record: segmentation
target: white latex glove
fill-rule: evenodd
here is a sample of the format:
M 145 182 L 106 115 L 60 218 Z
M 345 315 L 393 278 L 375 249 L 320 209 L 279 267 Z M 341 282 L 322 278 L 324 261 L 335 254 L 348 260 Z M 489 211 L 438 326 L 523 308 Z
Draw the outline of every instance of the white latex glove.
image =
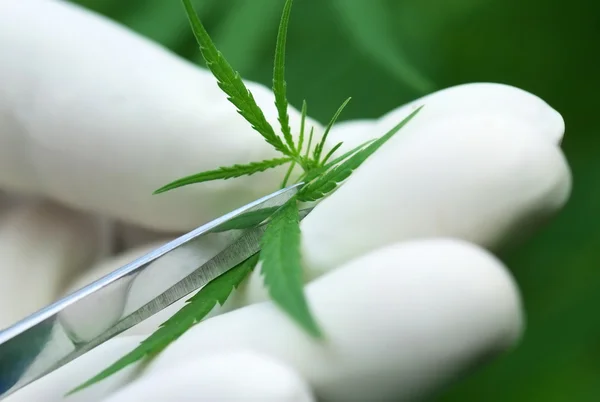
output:
M 330 145 L 344 139 L 346 149 L 384 133 L 418 105 L 426 105 L 417 117 L 351 176 L 342 188 L 323 202 L 302 222 L 302 251 L 307 274 L 309 303 L 328 338 L 324 345 L 311 340 L 267 300 L 257 271 L 223 308 L 214 310 L 212 318 L 192 329 L 145 368 L 138 364 L 66 400 L 76 401 L 312 401 L 394 401 L 424 399 L 515 344 L 524 328 L 519 293 L 507 270 L 491 253 L 531 234 L 563 206 L 570 192 L 571 175 L 559 145 L 565 130 L 561 116 L 539 98 L 515 88 L 494 84 L 470 84 L 444 90 L 395 110 L 380 119 L 339 124 L 330 135 Z M 0 201 L 0 328 L 56 299 L 67 290 L 92 281 L 154 246 L 154 241 L 190 229 L 276 189 L 286 169 L 276 169 L 250 177 L 192 186 L 154 197 L 152 191 L 175 178 L 215 167 L 263 159 L 277 155 L 229 105 L 211 75 L 111 22 L 63 2 L 47 0 L 4 0 L 0 5 L 0 188 L 6 192 Z M 128 351 L 180 306 L 181 302 L 11 396 L 8 401 L 61 401 L 62 395 Z M 262 85 L 247 83 L 271 124 L 278 126 L 271 92 Z M 295 109 L 290 115 L 292 127 L 299 127 L 299 114 Z

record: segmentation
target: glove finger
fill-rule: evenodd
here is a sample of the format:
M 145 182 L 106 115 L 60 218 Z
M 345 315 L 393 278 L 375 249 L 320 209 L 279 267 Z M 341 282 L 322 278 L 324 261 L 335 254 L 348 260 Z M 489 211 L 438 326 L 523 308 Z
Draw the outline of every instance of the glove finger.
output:
M 428 118 L 434 120 L 467 114 L 487 119 L 489 123 L 494 122 L 493 115 L 516 120 L 531 127 L 527 130 L 523 130 L 523 135 L 533 135 L 544 141 L 558 145 L 562 142 L 565 129 L 564 121 L 561 115 L 542 99 L 533 94 L 512 86 L 495 83 L 469 83 L 444 89 L 403 106 L 388 113 L 378 120 L 377 129 L 384 132 L 392 128 L 417 106 L 426 105 Z M 487 131 L 482 129 L 480 135 L 485 136 Z
M 220 401 L 235 402 L 250 401 L 273 402 L 310 402 L 315 400 L 309 388 L 296 372 L 289 367 L 271 358 L 252 352 L 237 352 L 222 353 L 191 360 L 179 365 L 158 370 L 143 376 L 118 392 L 104 400 L 104 402 L 125 402 L 141 400 L 148 402 L 156 402 L 171 401 L 175 402 L 194 401 Z
M 563 138 L 565 128 L 564 121 L 561 115 L 543 100 L 533 94 L 512 86 L 494 83 L 470 83 L 451 87 L 441 90 L 399 107 L 391 111 L 378 119 L 367 119 L 339 122 L 331 130 L 328 141 L 331 146 L 341 141 L 345 142 L 343 149 L 351 149 L 369 140 L 377 138 L 393 128 L 417 107 L 426 105 L 426 110 L 429 120 L 442 120 L 454 117 L 459 118 L 465 115 L 486 117 L 492 122 L 499 119 L 492 117 L 498 116 L 502 119 L 517 120 L 530 128 L 522 131 L 524 135 L 534 135 L 547 142 L 559 145 Z M 480 135 L 485 137 L 487 130 L 483 126 Z M 403 136 L 405 129 L 397 136 Z M 444 136 L 444 131 L 437 135 Z
M 41 308 L 55 300 L 64 289 L 67 281 L 74 273 L 93 263 L 105 250 L 108 239 L 106 229 L 100 221 L 46 202 L 30 200 L 7 208 L 0 220 L 0 304 L 0 329 L 8 326 Z
M 156 371 L 148 375 L 143 375 L 143 363 L 135 363 L 102 381 L 68 397 L 64 395 L 93 376 L 138 345 L 144 337 L 127 336 L 113 339 L 85 354 L 81 357 L 31 384 L 7 398 L 7 402 L 35 401 L 56 402 L 65 400 L 71 402 L 87 402 L 102 401 L 109 402 L 142 400 L 147 401 L 214 401 L 218 400 L 235 401 L 257 400 L 266 402 L 273 401 L 308 402 L 314 400 L 308 386 L 293 369 L 272 358 L 248 351 L 238 351 L 206 356 L 202 359 L 192 360 L 176 367 Z
M 302 222 L 302 255 L 307 280 L 312 279 L 350 260 L 375 249 L 399 241 L 438 236 L 461 238 L 494 251 L 517 244 L 532 234 L 560 210 L 570 195 L 571 175 L 565 157 L 555 143 L 563 127 L 552 109 L 540 100 L 517 89 L 499 85 L 468 85 L 437 93 L 424 101 L 425 107 L 416 117 L 364 164 L 334 193 L 320 202 Z M 236 295 L 237 306 L 268 299 L 261 274 L 257 269 Z M 519 112 L 513 111 L 511 106 L 471 110 L 471 105 L 500 103 L 508 98 L 523 106 Z M 555 115 L 554 124 L 549 127 L 545 120 L 537 121 L 544 113 L 550 118 Z M 354 132 L 353 139 L 360 136 L 360 132 Z
M 517 89 L 503 86 L 472 85 L 437 94 L 419 103 L 426 106 L 417 116 L 371 158 L 364 163 L 337 192 L 321 202 L 302 223 L 303 239 L 303 256 L 312 277 L 373 249 L 389 243 L 421 237 L 446 236 L 462 238 L 496 251 L 514 239 L 526 237 L 560 210 L 570 195 L 571 177 L 565 157 L 555 143 L 564 128 L 557 113 L 538 99 L 535 103 L 531 95 Z M 470 104 L 486 105 L 508 99 L 506 92 L 523 108 L 517 113 L 507 106 L 506 110 L 492 107 L 471 111 Z M 539 118 L 543 113 L 555 117 L 553 127 Z M 458 105 L 462 99 L 464 104 L 462 110 Z
M 158 242 L 165 242 L 176 238 L 184 234 L 180 232 L 174 232 L 170 233 L 162 231 L 149 230 L 142 227 L 121 222 L 115 222 L 115 231 L 118 237 L 116 254 L 133 249 L 143 247 L 149 244 L 155 244 Z
M 456 240 L 432 239 L 398 244 L 379 250 L 355 260 L 309 284 L 306 289 L 309 304 L 325 335 L 325 341 L 311 339 L 287 316 L 271 302 L 252 305 L 210 319 L 191 329 L 161 353 L 148 367 L 149 373 L 174 367 L 207 354 L 243 349 L 253 350 L 277 358 L 297 370 L 309 383 L 318 399 L 333 401 L 398 401 L 418 399 L 429 395 L 476 366 L 504 351 L 517 341 L 523 328 L 519 294 L 512 279 L 500 262 L 488 253 L 473 245 Z
M 133 364 L 113 375 L 103 381 L 65 398 L 66 394 L 136 347 L 144 339 L 140 337 L 121 337 L 110 340 L 57 370 L 50 373 L 6 398 L 6 402 L 57 402 L 65 400 L 69 402 L 97 402 L 126 385 L 138 376 L 141 371 L 142 364 L 138 363 Z
M 151 196 L 154 190 L 181 177 L 222 166 L 280 157 L 236 111 L 208 71 L 200 69 L 151 42 L 99 16 L 66 2 L 6 0 L 0 3 L 0 45 L 4 55 L 0 70 L 4 82 L 0 103 L 0 187 L 8 190 L 42 194 L 72 206 L 114 217 L 152 229 L 171 231 L 188 230 L 272 191 L 280 185 L 287 167 L 281 167 L 259 175 L 189 187 L 159 196 Z M 277 131 L 278 123 L 272 92 L 263 86 L 248 81 L 248 86 L 271 124 Z M 295 133 L 300 125 L 300 114 L 291 108 L 290 121 Z

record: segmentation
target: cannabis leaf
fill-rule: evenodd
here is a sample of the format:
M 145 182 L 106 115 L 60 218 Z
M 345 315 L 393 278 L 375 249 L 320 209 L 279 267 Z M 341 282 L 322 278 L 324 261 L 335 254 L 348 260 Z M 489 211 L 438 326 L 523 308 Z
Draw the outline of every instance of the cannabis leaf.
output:
M 190 0 L 182 0 L 195 37 L 199 45 L 202 55 L 205 60 L 206 64 L 217 80 L 219 86 L 228 96 L 229 101 L 236 106 L 238 111 L 264 139 L 276 149 L 285 155 L 293 156 L 293 152 L 286 147 L 266 119 L 262 111 L 256 103 L 252 94 L 245 86 L 238 72 L 233 69 L 217 49 L 200 20 L 192 5 Z
M 282 189 L 285 188 L 294 169 L 296 165 L 296 162 L 293 162 L 290 166 L 285 176 L 281 186 Z
M 296 200 L 292 198 L 274 214 L 266 229 L 261 242 L 260 260 L 262 264 L 261 272 L 272 300 L 309 333 L 315 337 L 322 337 L 322 333 L 311 314 L 303 292 L 303 278 L 300 251 L 300 231 L 298 206 Z
M 250 175 L 283 165 L 291 161 L 291 158 L 278 158 L 259 162 L 253 162 L 245 165 L 237 164 L 230 167 L 221 167 L 217 169 L 196 174 L 185 177 L 172 182 L 160 188 L 153 193 L 157 194 L 192 184 L 216 180 L 224 180 L 238 177 L 246 175 Z
M 274 206 L 276 207 L 266 207 L 244 213 L 218 226 L 211 231 L 214 233 L 223 232 L 231 230 L 239 230 L 254 227 L 258 225 L 270 217 L 280 207 Z
M 339 142 L 331 149 L 325 157 L 322 162 L 322 164 L 326 164 L 327 162 L 331 157 L 343 144 L 343 142 Z
M 370 156 L 376 151 L 404 126 L 421 110 L 422 106 L 414 111 L 386 134 L 373 142 L 353 155 L 342 163 L 328 171 L 303 187 L 297 195 L 299 201 L 315 201 L 322 198 L 335 189 L 337 185 L 349 177 L 355 169 L 356 169 Z
M 307 146 L 305 158 L 308 158 L 310 150 L 311 145 L 313 140 L 314 132 L 314 127 L 311 127 L 310 133 L 309 136 L 308 144 Z
M 284 76 L 285 70 L 285 47 L 287 36 L 287 29 L 289 22 L 293 0 L 290 0 L 285 3 L 278 33 L 275 55 L 275 60 L 273 80 L 273 89 L 275 97 L 275 103 L 278 113 L 282 132 L 288 146 L 292 152 L 296 152 L 289 124 L 288 107 L 288 102 L 286 96 L 286 84 Z
M 331 168 L 341 162 L 347 159 L 351 156 L 363 149 L 368 145 L 378 139 L 373 139 L 361 144 L 349 151 L 329 162 L 310 171 L 304 175 L 299 178 L 298 182 L 303 181 L 307 183 L 313 180 L 323 174 Z
M 314 158 L 318 164 L 324 146 L 327 139 L 329 133 L 331 129 L 336 122 L 342 112 L 349 102 L 350 102 L 351 98 L 347 98 L 338 109 L 328 124 L 320 142 L 316 145 L 314 153 Z
M 104 379 L 125 367 L 146 357 L 153 357 L 206 316 L 217 303 L 222 304 L 255 267 L 258 261 L 262 262 L 261 273 L 272 300 L 310 335 L 319 339 L 323 334 L 311 312 L 304 294 L 300 246 L 300 217 L 304 217 L 313 207 L 299 211 L 297 201 L 317 201 L 329 194 L 369 157 L 394 135 L 422 109 L 417 109 L 384 136 L 364 143 L 338 157 L 332 158 L 342 145 L 338 143 L 321 159 L 329 133 L 350 99 L 346 100 L 336 112 L 313 149 L 314 126 L 310 129 L 307 146 L 303 155 L 307 114 L 307 103 L 303 102 L 298 144 L 294 143 L 289 121 L 285 77 L 285 47 L 292 4 L 292 0 L 286 0 L 279 28 L 275 54 L 273 90 L 284 143 L 268 122 L 238 73 L 234 71 L 216 48 L 194 10 L 190 0 L 182 0 L 188 18 L 206 64 L 217 80 L 219 86 L 227 95 L 229 100 L 258 133 L 283 156 L 275 159 L 223 167 L 185 177 L 168 184 L 154 192 L 161 193 L 186 185 L 214 180 L 224 180 L 257 173 L 290 163 L 281 186 L 286 186 L 295 167 L 299 166 L 303 171 L 298 181 L 304 183 L 296 195 L 280 208 L 268 207 L 243 214 L 215 228 L 213 232 L 246 228 L 260 224 L 267 225 L 261 240 L 261 251 L 209 283 L 188 301 L 186 305 L 168 320 L 155 332 L 131 352 L 91 379 L 71 392 L 75 392 Z
M 301 154 L 303 149 L 305 133 L 305 124 L 307 116 L 307 105 L 306 100 L 303 100 L 303 102 L 301 112 L 301 121 L 299 138 L 297 150 L 299 154 Z M 309 147 L 310 149 L 310 144 Z
M 231 293 L 233 289 L 238 287 L 256 265 L 259 255 L 256 254 L 210 282 L 191 298 L 187 301 L 186 305 L 165 322 L 136 348 L 101 372 L 68 393 L 70 395 L 101 381 L 124 368 L 146 357 L 153 357 L 163 350 L 171 343 L 177 339 L 193 326 L 201 321 L 217 304 L 223 305 Z

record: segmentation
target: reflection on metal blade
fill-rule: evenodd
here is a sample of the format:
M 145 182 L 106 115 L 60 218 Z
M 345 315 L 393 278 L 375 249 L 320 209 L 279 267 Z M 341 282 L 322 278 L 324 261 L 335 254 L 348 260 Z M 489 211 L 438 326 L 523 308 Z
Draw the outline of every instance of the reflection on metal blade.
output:
M 297 192 L 299 184 L 271 194 L 211 222 L 159 248 L 4 330 L 0 331 L 0 399 L 65 364 L 160 311 L 203 286 L 259 251 L 260 239 L 265 229 L 265 221 Z M 311 211 L 305 210 L 302 217 Z

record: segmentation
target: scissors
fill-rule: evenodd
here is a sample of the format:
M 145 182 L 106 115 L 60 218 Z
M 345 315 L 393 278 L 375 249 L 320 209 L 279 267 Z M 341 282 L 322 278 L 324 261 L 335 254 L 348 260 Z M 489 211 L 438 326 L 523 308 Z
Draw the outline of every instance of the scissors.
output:
M 96 281 L 42 309 L 0 332 L 0 400 L 38 379 L 50 373 L 162 310 L 177 301 L 195 291 L 260 251 L 260 241 L 266 226 L 265 221 L 296 194 L 303 183 L 299 183 L 261 198 L 216 219 L 158 248 Z M 312 209 L 300 210 L 300 219 L 304 218 Z M 212 254 L 203 249 L 209 243 Z

